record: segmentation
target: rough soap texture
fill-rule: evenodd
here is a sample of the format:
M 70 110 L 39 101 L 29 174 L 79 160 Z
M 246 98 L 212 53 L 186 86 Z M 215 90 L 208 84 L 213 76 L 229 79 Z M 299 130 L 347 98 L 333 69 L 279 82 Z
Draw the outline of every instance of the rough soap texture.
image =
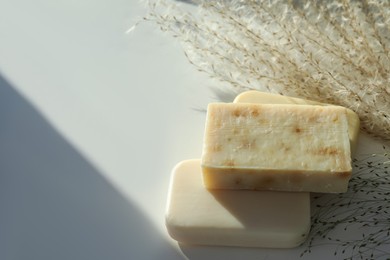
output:
M 328 192 L 346 192 L 351 173 L 351 160 L 346 111 L 343 107 L 328 106 L 290 105 L 211 103 L 208 108 L 202 158 L 203 180 L 206 187 L 210 189 L 247 189 L 293 191 Z
M 260 91 L 250 90 L 252 91 L 247 91 L 240 94 L 234 99 L 234 103 L 249 103 L 272 104 L 284 104 L 307 105 L 312 105 L 331 106 L 330 104 L 322 103 L 314 101 L 297 98 L 286 96 L 279 95 Z M 359 136 L 360 120 L 357 114 L 353 111 L 351 109 L 345 108 L 347 115 L 348 124 L 349 128 L 348 129 L 350 141 L 351 151 L 352 157 L 356 150 L 358 137 Z

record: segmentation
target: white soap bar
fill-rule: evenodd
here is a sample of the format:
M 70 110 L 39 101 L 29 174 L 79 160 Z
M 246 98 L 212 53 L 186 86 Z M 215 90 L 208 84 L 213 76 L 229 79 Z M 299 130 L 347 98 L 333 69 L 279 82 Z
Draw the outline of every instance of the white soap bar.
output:
M 298 193 L 261 191 L 207 190 L 203 185 L 201 178 L 201 171 L 200 160 L 187 160 L 178 164 L 172 172 L 166 214 L 166 227 L 171 237 L 181 243 L 189 244 L 252 247 L 285 248 L 291 248 L 300 245 L 306 238 L 310 228 L 310 197 L 308 193 Z
M 234 99 L 234 103 L 249 103 L 272 104 L 284 104 L 307 105 L 316 105 L 329 106 L 331 105 L 314 101 L 297 98 L 290 97 L 269 93 L 251 90 L 252 91 L 247 91 L 240 94 Z M 348 124 L 349 128 L 348 129 L 350 141 L 351 150 L 352 156 L 356 150 L 358 137 L 359 133 L 360 123 L 360 119 L 356 113 L 349 109 L 345 108 L 346 109 Z
M 212 189 L 247 189 L 338 193 L 346 191 L 352 171 L 347 117 L 345 108 L 333 106 L 292 105 L 276 104 L 211 103 L 208 108 L 202 158 L 203 180 L 206 187 Z

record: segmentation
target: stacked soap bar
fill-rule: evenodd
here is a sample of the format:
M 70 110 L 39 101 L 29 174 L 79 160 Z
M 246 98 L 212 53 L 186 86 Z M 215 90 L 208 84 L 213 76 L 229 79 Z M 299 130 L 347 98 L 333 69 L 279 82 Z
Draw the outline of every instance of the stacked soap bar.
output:
M 166 225 L 170 236 L 181 243 L 189 244 L 252 247 L 285 248 L 291 248 L 300 245 L 306 238 L 310 229 L 310 198 L 309 193 L 260 191 L 216 190 L 207 190 L 202 183 L 202 172 L 199 158 L 180 162 L 173 170 L 169 193 L 166 217 Z
M 242 93 L 235 98 L 234 103 L 248 103 L 271 104 L 283 104 L 306 105 L 312 105 L 331 106 L 328 104 L 313 101 L 296 98 L 269 93 L 262 92 L 258 91 L 247 91 Z M 356 113 L 349 109 L 345 108 L 347 116 L 348 124 L 348 131 L 350 143 L 351 151 L 352 155 L 356 149 L 359 132 L 360 124 L 360 119 Z
M 166 225 L 170 236 L 181 243 L 192 244 L 255 247 L 289 248 L 297 246 L 306 239 L 310 226 L 310 194 L 306 192 L 288 192 L 221 189 L 207 189 L 202 180 L 202 174 L 205 178 L 201 165 L 201 159 L 182 161 L 173 170 L 170 185 L 166 215 Z M 254 91 L 250 91 L 241 94 L 235 99 L 235 103 L 284 104 L 307 105 L 327 105 L 320 103 Z M 348 134 L 352 149 L 356 146 L 359 123 L 357 116 L 351 111 L 347 110 Z M 235 149 L 254 147 L 250 142 L 242 142 Z M 245 177 L 246 173 L 239 167 L 234 170 L 228 169 L 235 174 L 243 172 Z M 230 173 L 224 172 L 219 178 L 224 176 L 230 178 Z M 221 149 L 217 146 L 210 150 L 217 151 Z M 347 145 L 342 143 L 343 150 L 347 149 Z M 222 124 L 230 124 L 234 122 L 222 122 Z M 228 167 L 233 167 L 230 162 Z M 213 178 L 209 179 L 213 183 Z
M 334 106 L 267 104 L 213 103 L 208 106 L 208 110 L 202 159 L 203 178 L 206 188 L 213 189 L 243 189 L 266 190 L 319 192 L 337 193 L 346 191 L 352 170 L 351 165 L 350 143 L 348 132 L 348 121 L 345 107 Z

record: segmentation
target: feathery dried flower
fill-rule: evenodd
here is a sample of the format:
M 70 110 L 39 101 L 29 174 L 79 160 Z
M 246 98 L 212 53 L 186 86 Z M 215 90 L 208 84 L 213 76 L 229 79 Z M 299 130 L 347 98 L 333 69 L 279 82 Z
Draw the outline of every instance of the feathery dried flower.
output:
M 170 32 L 182 42 L 187 59 L 201 71 L 208 73 L 211 77 L 229 84 L 232 91 L 261 90 L 345 106 L 355 111 L 360 117 L 363 130 L 390 141 L 390 2 L 376 0 L 368 1 L 302 1 L 284 0 L 264 1 L 260 0 L 238 1 L 207 1 L 199 0 L 199 14 L 184 11 L 176 4 L 161 2 L 150 2 L 151 13 L 147 19 L 153 20 L 165 31 Z
M 390 166 L 386 165 L 390 158 L 389 153 L 385 151 L 387 147 L 383 147 L 383 153 L 375 154 L 371 156 L 359 158 L 359 160 L 354 159 L 354 174 L 350 182 L 349 189 L 347 193 L 337 195 L 331 194 L 316 194 L 312 196 L 312 228 L 304 250 L 301 255 L 309 253 L 317 246 L 323 244 L 334 244 L 334 254 L 345 259 L 388 259 L 390 240 L 389 236 L 390 232 L 390 220 L 388 216 L 390 209 L 390 181 L 389 172 Z M 352 237 L 347 233 L 353 233 Z M 340 232 L 333 232 L 337 230 Z

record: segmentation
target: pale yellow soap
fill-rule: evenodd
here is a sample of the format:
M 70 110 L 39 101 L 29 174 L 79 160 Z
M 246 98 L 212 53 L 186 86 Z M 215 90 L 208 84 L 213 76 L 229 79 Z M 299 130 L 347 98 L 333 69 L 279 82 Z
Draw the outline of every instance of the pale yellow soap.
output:
M 249 103 L 272 104 L 284 104 L 307 105 L 317 105 L 330 106 L 329 104 L 308 100 L 297 98 L 257 91 L 251 90 L 253 91 L 247 91 L 240 94 L 235 98 L 234 103 Z M 356 150 L 358 137 L 359 133 L 360 123 L 360 119 L 356 113 L 349 109 L 345 108 L 346 110 L 349 129 L 348 127 L 350 142 L 351 150 L 352 156 Z
M 337 193 L 346 191 L 352 170 L 347 115 L 345 108 L 334 106 L 297 105 L 275 104 L 224 103 L 211 103 L 208 108 L 202 156 L 203 183 L 208 189 L 242 189 L 288 191 L 322 192 Z
M 172 172 L 166 212 L 166 225 L 168 232 L 173 239 L 185 244 L 255 247 L 280 248 L 289 248 L 298 246 L 305 240 L 310 228 L 310 197 L 308 193 L 283 192 L 236 190 L 209 190 L 204 187 L 201 177 L 202 173 L 200 159 L 184 161 L 178 164 Z

